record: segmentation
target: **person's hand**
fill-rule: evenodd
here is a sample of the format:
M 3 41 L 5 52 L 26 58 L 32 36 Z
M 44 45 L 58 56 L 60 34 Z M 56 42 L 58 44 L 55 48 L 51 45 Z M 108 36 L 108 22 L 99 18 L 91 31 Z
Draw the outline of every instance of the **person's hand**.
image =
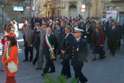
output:
M 100 47 L 103 47 L 105 45 L 101 44 L 100 43 Z
M 61 50 L 61 53 L 64 54 L 66 52 L 63 50 Z

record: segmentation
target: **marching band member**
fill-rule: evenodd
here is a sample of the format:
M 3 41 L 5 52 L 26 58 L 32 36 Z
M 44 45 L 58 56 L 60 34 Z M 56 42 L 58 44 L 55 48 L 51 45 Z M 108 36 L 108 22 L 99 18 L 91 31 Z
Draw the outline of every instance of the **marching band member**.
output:
M 46 61 L 45 68 L 43 70 L 43 74 L 42 75 L 46 74 L 47 73 L 51 73 L 55 72 L 55 67 L 54 63 L 55 57 L 55 51 L 57 47 L 57 42 L 55 37 L 52 33 L 52 30 L 49 26 L 46 30 L 46 34 L 44 39 L 45 39 L 44 43 L 43 44 L 43 53 L 45 56 Z

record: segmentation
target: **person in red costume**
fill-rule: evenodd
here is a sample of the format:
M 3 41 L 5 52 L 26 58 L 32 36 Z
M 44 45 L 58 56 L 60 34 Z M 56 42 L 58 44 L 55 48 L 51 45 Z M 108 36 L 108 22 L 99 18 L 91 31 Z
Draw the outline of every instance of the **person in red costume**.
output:
M 6 76 L 6 82 L 4 83 L 16 83 L 16 82 L 15 78 L 16 74 L 17 71 L 13 72 L 10 70 L 8 66 L 10 62 L 11 63 L 12 62 L 18 67 L 19 62 L 18 57 L 18 51 L 17 42 L 15 37 L 8 37 L 8 42 L 9 40 L 8 45 L 8 50 L 9 51 L 5 50 L 2 57 L 2 62 L 3 66 Z M 8 57 L 7 55 L 8 52 Z

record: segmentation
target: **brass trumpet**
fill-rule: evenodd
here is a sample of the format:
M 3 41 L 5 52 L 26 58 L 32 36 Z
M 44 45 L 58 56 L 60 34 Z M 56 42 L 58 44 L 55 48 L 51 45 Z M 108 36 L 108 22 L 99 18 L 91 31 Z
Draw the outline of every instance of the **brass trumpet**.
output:
M 55 60 L 56 59 L 54 49 L 53 47 L 51 50 L 50 48 L 50 55 L 52 60 Z

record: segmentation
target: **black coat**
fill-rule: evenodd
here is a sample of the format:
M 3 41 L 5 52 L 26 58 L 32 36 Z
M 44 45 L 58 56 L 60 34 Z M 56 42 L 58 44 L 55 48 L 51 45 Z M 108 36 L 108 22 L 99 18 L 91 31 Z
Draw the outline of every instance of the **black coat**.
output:
M 48 58 L 50 58 L 50 53 L 49 49 L 50 49 L 46 42 L 45 38 L 44 37 L 43 48 L 43 54 Z M 58 48 L 58 43 L 56 38 L 55 35 L 51 34 L 50 36 L 51 40 L 51 45 L 54 46 L 54 51 L 56 55 L 56 51 Z
M 33 46 L 36 47 L 36 48 L 40 46 L 40 31 L 39 31 L 35 29 L 33 33 Z
M 75 64 L 75 61 L 80 61 L 78 62 L 83 63 L 85 60 L 86 62 L 86 60 L 88 53 L 88 48 L 86 40 L 83 39 L 83 38 L 79 38 L 81 39 L 78 41 L 75 39 L 74 47 L 73 51 L 74 49 L 74 55 L 73 56 L 72 63 Z M 73 59 L 74 59 L 74 60 L 73 61 Z
M 117 26 L 116 27 L 115 29 L 111 29 L 108 31 L 107 38 L 108 42 L 108 46 L 111 50 L 111 48 L 116 49 L 119 47 L 120 47 L 120 42 L 122 34 L 121 31 L 121 27 Z
M 71 54 L 72 56 L 73 47 L 74 43 L 74 39 L 75 39 L 73 35 L 70 33 L 69 34 L 67 37 L 66 36 L 62 42 L 62 44 L 61 49 L 65 51 L 65 54 L 68 58 Z

